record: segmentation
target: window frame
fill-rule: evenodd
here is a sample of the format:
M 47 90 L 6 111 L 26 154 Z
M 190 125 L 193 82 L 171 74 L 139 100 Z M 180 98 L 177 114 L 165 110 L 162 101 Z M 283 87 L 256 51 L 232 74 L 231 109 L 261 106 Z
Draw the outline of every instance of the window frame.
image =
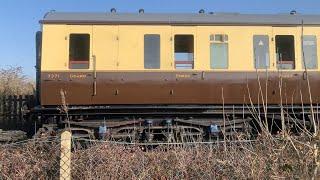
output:
M 301 42 L 301 55 L 302 59 L 301 63 L 302 65 L 302 69 L 313 70 L 317 70 L 319 65 L 318 64 L 319 57 L 318 56 L 318 48 L 317 35 L 302 35 Z M 306 59 L 304 44 L 304 40 L 305 36 L 309 37 L 313 37 L 314 38 L 315 46 L 315 51 L 316 57 L 315 61 L 316 63 L 316 67 L 312 68 L 305 67 L 305 62 L 304 62 Z M 307 66 L 307 63 L 306 64 Z
M 253 50 L 253 66 L 255 70 L 260 70 L 271 69 L 271 62 L 272 58 L 270 56 L 272 47 L 271 49 L 270 46 L 270 38 L 268 34 L 255 34 L 252 36 Z M 269 55 L 267 60 L 268 62 L 266 67 L 257 68 L 256 64 L 257 60 L 256 61 L 255 45 L 255 37 L 260 37 L 258 36 L 263 37 L 261 36 L 267 37 L 268 47 L 267 51 Z
M 287 70 L 285 71 L 296 70 L 297 68 L 297 57 L 296 48 L 297 50 L 296 45 L 296 39 L 294 34 L 277 34 L 274 36 L 275 54 L 276 54 L 275 59 L 276 69 L 281 70 Z M 293 68 L 288 69 L 286 68 L 279 68 L 279 63 L 278 63 L 280 58 L 278 59 L 277 41 L 277 36 L 292 36 L 293 38 L 293 53 L 294 57 L 293 64 L 294 65 Z M 283 64 L 285 64 L 284 62 Z
M 174 34 L 173 37 L 173 60 L 174 66 L 173 66 L 175 70 L 194 70 L 195 68 L 195 35 L 193 34 Z M 188 62 L 190 61 L 179 61 L 183 63 L 177 63 L 176 58 L 176 36 L 191 36 L 192 38 L 192 45 L 193 49 L 192 54 L 192 61 Z M 192 68 L 177 68 L 177 64 L 190 64 Z M 192 53 L 187 53 L 190 54 Z
M 152 69 L 156 70 L 157 69 L 161 69 L 161 36 L 162 35 L 158 34 L 152 33 L 154 34 L 144 34 L 143 39 L 144 37 L 143 42 L 144 42 L 143 49 L 143 57 L 144 69 L 148 69 L 152 70 Z M 146 53 L 145 55 L 146 51 L 145 52 L 146 48 L 145 43 L 146 42 L 145 40 L 146 36 L 157 36 L 159 40 L 159 60 L 158 58 L 159 62 L 158 61 L 159 65 L 157 68 L 152 68 L 154 67 L 150 68 L 146 67 Z
M 69 64 L 68 68 L 71 69 L 73 69 L 78 70 L 76 69 L 81 69 L 85 70 L 90 69 L 90 57 L 91 47 L 92 49 L 91 44 L 91 34 L 89 33 L 70 33 L 69 36 L 68 47 L 69 49 L 68 54 L 69 52 L 68 57 L 68 66 Z M 88 36 L 88 59 L 85 61 L 71 61 L 72 57 L 71 59 L 71 45 L 72 35 L 83 35 Z M 85 64 L 88 66 L 84 68 L 80 68 L 72 67 L 72 66 L 76 64 Z
M 228 70 L 230 66 L 230 56 L 229 51 L 230 53 L 229 44 L 229 35 L 226 33 L 213 33 L 209 35 L 209 48 L 210 54 L 209 52 L 210 62 L 210 69 L 213 70 Z M 211 59 L 212 55 L 213 51 L 212 53 L 211 46 L 214 44 L 226 44 L 227 49 L 226 60 L 226 67 L 214 67 L 212 61 L 213 63 L 214 59 L 213 60 Z M 221 41 L 216 40 L 216 36 L 220 36 L 222 37 Z

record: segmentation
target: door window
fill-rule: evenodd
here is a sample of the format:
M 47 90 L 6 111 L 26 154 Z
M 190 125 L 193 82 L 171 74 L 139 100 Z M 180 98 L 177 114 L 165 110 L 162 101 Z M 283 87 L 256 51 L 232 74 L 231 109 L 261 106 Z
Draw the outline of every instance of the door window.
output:
M 269 37 L 266 35 L 254 35 L 253 38 L 253 48 L 255 67 L 257 69 L 265 69 L 269 68 Z
M 160 35 L 154 34 L 149 34 L 144 36 L 144 68 L 147 69 L 159 69 L 160 67 Z
M 175 68 L 178 69 L 193 69 L 194 67 L 194 40 L 193 35 L 175 35 L 174 40 L 174 48 Z
M 90 40 L 90 35 L 88 34 L 70 34 L 69 43 L 69 68 L 72 69 L 87 69 L 89 68 Z
M 302 61 L 302 67 L 305 68 L 304 62 L 306 64 L 306 68 L 309 69 L 317 69 L 318 64 L 317 51 L 317 43 L 316 36 L 308 35 L 304 35 L 303 38 L 303 55 L 302 59 L 305 61 Z
M 275 37 L 276 43 L 277 61 L 277 68 L 280 69 L 295 69 L 295 53 L 294 36 L 292 35 L 278 35 Z
M 228 67 L 228 35 L 218 34 L 214 35 L 211 35 L 210 38 L 210 63 L 211 69 L 227 69 Z

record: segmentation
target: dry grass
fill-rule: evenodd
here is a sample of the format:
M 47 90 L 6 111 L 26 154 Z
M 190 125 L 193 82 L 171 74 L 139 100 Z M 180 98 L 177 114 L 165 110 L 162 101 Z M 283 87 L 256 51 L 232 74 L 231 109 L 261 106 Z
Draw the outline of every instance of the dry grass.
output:
M 24 75 L 22 67 L 10 67 L 6 68 L 0 68 L 0 95 L 18 95 L 29 94 L 33 94 L 35 86 L 34 81 L 30 79 L 25 75 Z
M 256 142 L 252 143 L 229 144 L 225 151 L 223 146 L 215 146 L 204 145 L 176 147 L 169 148 L 165 147 L 159 148 L 153 151 L 145 152 L 137 147 L 126 148 L 125 146 L 101 143 L 84 150 L 76 151 L 73 155 L 73 177 L 91 179 L 98 177 L 109 179 L 226 179 L 258 179 L 285 178 L 296 179 L 317 177 L 314 173 L 316 166 L 316 158 L 319 163 L 319 155 L 315 157 L 313 144 L 318 143 L 319 148 L 319 140 L 315 141 L 305 137 L 288 137 L 280 139 L 270 138 L 270 136 L 260 136 Z
M 72 157 L 72 177 L 75 179 L 249 179 L 268 179 L 273 178 L 306 179 L 310 179 L 318 177 L 320 172 L 316 169 L 319 165 L 320 158 L 317 152 L 320 146 L 320 142 L 319 138 L 311 138 L 307 135 L 297 136 L 287 136 L 272 137 L 268 135 L 260 135 L 256 142 L 246 143 L 228 143 L 226 149 L 222 145 L 165 146 L 165 145 L 151 151 L 143 151 L 139 146 L 129 146 L 96 141 L 90 142 L 86 142 L 86 149 L 80 141 L 75 142 Z M 12 179 L 37 178 L 43 179 L 48 178 L 58 178 L 59 172 L 59 148 L 58 143 L 40 142 L 35 143 L 31 142 L 18 146 L 5 146 L 0 149 L 0 179 Z
M 7 145 L 0 147 L 0 179 L 46 179 L 52 177 L 57 177 L 59 174 L 59 161 L 60 151 L 59 147 L 60 145 L 59 141 L 54 141 L 50 142 L 44 141 L 34 141 L 30 140 L 29 142 L 23 144 L 15 145 Z

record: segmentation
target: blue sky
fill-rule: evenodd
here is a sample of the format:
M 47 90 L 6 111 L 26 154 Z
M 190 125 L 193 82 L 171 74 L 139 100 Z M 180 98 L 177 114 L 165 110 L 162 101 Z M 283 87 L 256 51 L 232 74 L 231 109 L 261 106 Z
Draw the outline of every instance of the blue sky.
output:
M 309 14 L 320 14 L 320 0 L 179 0 L 162 0 L 158 1 L 144 0 L 58 0 L 1 0 L 0 5 L 0 67 L 13 66 L 22 66 L 26 74 L 32 78 L 36 75 L 34 67 L 35 63 L 35 32 L 41 29 L 38 22 L 43 16 L 47 12 L 53 9 L 57 11 L 73 11 L 96 12 L 103 12 L 108 11 L 113 7 L 117 9 L 117 12 L 137 12 L 139 8 L 144 8 L 146 12 L 198 12 L 198 10 L 203 8 L 207 11 L 220 12 L 258 13 L 289 13 L 293 8 L 300 13 Z

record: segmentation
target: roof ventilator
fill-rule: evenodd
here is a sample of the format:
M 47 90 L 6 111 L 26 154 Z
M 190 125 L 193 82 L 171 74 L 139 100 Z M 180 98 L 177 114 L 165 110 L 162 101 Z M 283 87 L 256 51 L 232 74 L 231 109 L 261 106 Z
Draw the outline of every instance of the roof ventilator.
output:
M 110 11 L 112 13 L 116 13 L 116 9 L 115 8 L 111 8 Z
M 139 11 L 139 14 L 143 14 L 144 13 L 144 9 L 139 9 L 138 13 Z
M 290 10 L 290 15 L 296 15 L 297 13 L 297 11 L 296 10 L 292 10 L 291 12 Z

